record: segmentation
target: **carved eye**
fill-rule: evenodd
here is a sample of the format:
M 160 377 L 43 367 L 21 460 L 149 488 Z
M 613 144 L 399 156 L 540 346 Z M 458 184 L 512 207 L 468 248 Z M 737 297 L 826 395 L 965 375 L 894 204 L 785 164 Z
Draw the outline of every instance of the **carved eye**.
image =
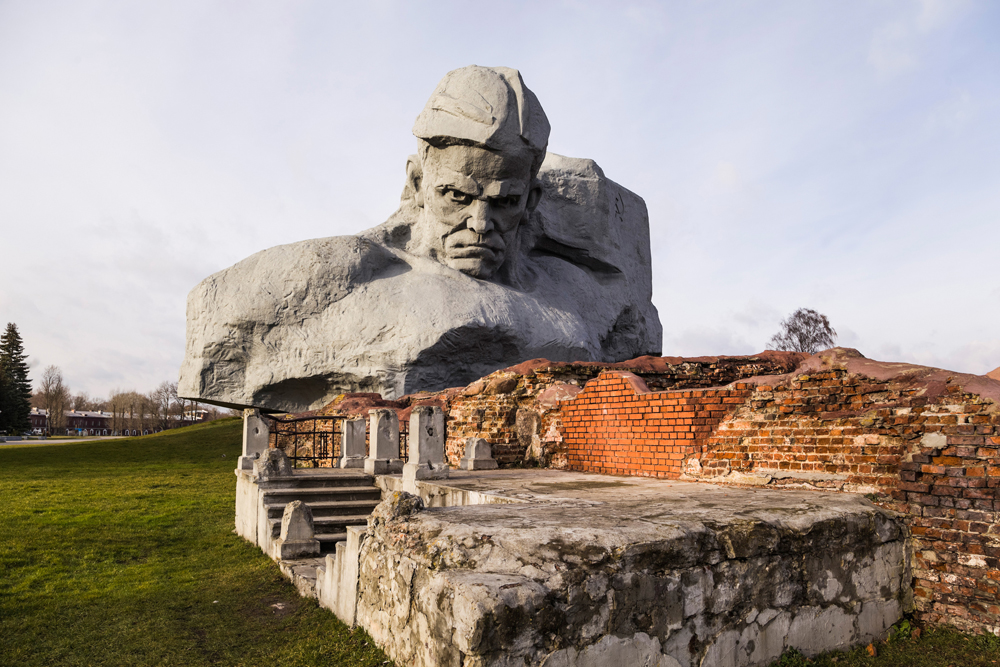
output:
M 470 203 L 472 199 L 471 195 L 462 192 L 451 188 L 446 188 L 444 192 L 445 198 L 449 201 L 455 203 L 466 205 Z
M 510 195 L 503 197 L 499 197 L 491 199 L 492 205 L 498 208 L 507 208 L 516 206 L 518 204 L 520 197 L 519 195 Z

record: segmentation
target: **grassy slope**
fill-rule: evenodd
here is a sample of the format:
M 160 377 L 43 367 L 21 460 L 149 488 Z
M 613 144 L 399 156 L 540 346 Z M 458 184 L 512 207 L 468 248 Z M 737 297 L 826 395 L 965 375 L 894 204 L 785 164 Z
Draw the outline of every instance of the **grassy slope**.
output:
M 140 438 L 53 446 L 0 445 L 0 665 L 382 665 L 387 660 L 362 631 L 352 632 L 314 602 L 301 599 L 268 558 L 232 533 L 235 480 L 233 469 L 239 451 L 240 421 L 233 419 Z

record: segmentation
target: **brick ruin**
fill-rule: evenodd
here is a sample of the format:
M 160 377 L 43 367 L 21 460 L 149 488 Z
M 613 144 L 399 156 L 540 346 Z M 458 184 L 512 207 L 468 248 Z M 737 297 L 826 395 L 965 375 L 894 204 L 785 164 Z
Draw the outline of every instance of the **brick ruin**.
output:
M 494 373 L 466 387 L 384 401 L 377 395 L 344 395 L 318 413 L 364 416 L 371 407 L 393 407 L 404 421 L 415 405 L 438 405 L 448 416 L 447 456 L 453 464 L 461 457 L 466 437 L 486 437 L 502 467 L 535 466 L 611 474 L 693 480 L 752 487 L 830 490 L 864 494 L 876 504 L 905 515 L 912 534 L 915 602 L 921 622 L 947 622 L 967 630 L 1000 633 L 1000 403 L 1000 377 L 969 375 L 910 365 L 874 362 L 851 350 L 838 348 L 813 356 L 775 351 L 744 357 L 642 358 L 617 364 L 568 363 L 534 360 Z

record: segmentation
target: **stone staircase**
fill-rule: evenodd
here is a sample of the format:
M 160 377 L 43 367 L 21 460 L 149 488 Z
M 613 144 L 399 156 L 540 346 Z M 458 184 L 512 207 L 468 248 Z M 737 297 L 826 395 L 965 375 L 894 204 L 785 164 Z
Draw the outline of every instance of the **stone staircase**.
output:
M 272 478 L 269 488 L 261 489 L 261 503 L 266 512 L 271 539 L 276 540 L 280 535 L 283 511 L 288 503 L 298 500 L 308 505 L 312 512 L 316 539 L 320 542 L 321 554 L 335 553 L 336 543 L 347 539 L 347 526 L 366 525 L 368 517 L 381 498 L 381 491 L 375 484 L 372 476 L 359 471 L 321 469 L 308 471 L 296 470 L 291 477 Z

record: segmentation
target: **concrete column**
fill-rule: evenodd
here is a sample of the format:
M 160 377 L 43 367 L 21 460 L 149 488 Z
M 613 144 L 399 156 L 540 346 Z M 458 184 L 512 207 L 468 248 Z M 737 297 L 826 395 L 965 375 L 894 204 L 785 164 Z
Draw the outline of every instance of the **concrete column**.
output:
M 267 451 L 269 444 L 269 427 L 267 419 L 263 417 L 258 409 L 245 409 L 243 417 L 244 422 L 243 429 L 243 451 L 238 463 L 238 468 L 243 470 L 252 471 L 254 461 Z
M 369 430 L 369 450 L 364 467 L 366 473 L 373 474 L 391 474 L 401 472 L 403 462 L 399 457 L 399 427 L 398 418 L 394 410 L 383 408 L 369 410 L 370 419 Z
M 362 418 L 343 420 L 342 425 L 341 457 L 338 464 L 342 468 L 361 468 L 365 467 L 366 445 L 366 421 Z
M 420 479 L 440 479 L 448 477 L 449 468 L 445 460 L 445 420 L 443 411 L 439 407 L 425 406 L 417 406 L 411 412 L 409 427 L 409 460 L 403 469 L 403 481 L 414 481 Z

